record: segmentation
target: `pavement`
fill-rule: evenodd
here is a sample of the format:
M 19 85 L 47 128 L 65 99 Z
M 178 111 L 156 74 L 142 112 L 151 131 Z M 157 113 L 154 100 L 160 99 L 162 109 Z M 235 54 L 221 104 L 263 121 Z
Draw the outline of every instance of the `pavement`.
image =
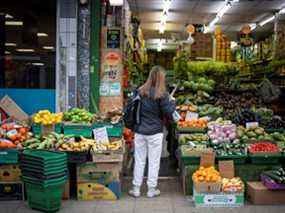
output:
M 124 184 L 124 190 L 122 198 L 117 201 L 81 201 L 73 200 L 63 201 L 61 210 L 58 213 L 205 213 L 209 212 L 214 213 L 285 213 L 285 205 L 271 206 L 256 206 L 247 204 L 243 207 L 235 208 L 195 208 L 190 196 L 186 197 L 182 194 L 180 185 L 177 179 L 172 180 L 162 180 L 160 184 L 160 188 L 162 192 L 161 196 L 156 198 L 147 198 L 145 195 L 145 186 L 143 189 L 143 196 L 136 199 L 128 196 L 126 191 L 130 184 L 128 179 Z M 27 206 L 27 202 L 19 201 L 0 201 L 0 213 L 30 213 L 37 212 L 39 211 L 32 210 Z

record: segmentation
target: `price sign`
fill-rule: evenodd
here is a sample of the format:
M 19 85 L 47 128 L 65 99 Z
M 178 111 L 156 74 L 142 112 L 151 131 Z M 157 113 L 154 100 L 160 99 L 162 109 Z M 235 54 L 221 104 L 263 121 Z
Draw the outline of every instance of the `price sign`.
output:
M 194 112 L 187 111 L 185 120 L 188 121 L 194 119 L 198 119 L 199 116 L 198 113 Z
M 259 123 L 257 122 L 247 122 L 246 124 L 246 128 L 257 127 L 259 126 Z
M 94 138 L 96 142 L 96 143 L 101 144 L 109 144 L 109 140 L 106 127 L 101 127 L 103 128 L 97 128 L 93 130 Z
M 219 161 L 219 170 L 222 175 L 222 177 L 231 179 L 232 178 L 234 177 L 234 163 L 231 159 L 230 161 Z
M 205 167 L 209 167 L 215 165 L 215 153 L 213 152 L 205 152 L 201 154 L 200 165 L 201 166 Z

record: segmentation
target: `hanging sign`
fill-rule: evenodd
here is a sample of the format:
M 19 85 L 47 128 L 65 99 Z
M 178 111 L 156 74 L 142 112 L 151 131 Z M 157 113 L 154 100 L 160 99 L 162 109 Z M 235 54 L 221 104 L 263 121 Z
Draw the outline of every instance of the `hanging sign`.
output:
M 119 49 L 120 47 L 120 29 L 108 29 L 107 32 L 107 48 L 114 49 Z

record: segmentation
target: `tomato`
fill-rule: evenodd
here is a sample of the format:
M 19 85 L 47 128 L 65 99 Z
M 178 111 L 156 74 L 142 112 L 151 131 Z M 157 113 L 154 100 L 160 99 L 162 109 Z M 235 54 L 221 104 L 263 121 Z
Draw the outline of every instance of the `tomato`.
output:
M 23 127 L 21 127 L 18 131 L 19 133 L 24 134 L 27 132 L 27 129 Z

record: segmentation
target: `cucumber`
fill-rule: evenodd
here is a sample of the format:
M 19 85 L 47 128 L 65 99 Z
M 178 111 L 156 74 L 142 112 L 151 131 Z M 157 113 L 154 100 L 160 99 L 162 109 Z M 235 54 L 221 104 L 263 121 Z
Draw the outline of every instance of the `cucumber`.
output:
M 269 177 L 278 183 L 281 184 L 283 183 L 283 177 L 281 177 L 273 173 L 273 171 L 267 171 L 262 173 L 264 174 L 264 175 Z

